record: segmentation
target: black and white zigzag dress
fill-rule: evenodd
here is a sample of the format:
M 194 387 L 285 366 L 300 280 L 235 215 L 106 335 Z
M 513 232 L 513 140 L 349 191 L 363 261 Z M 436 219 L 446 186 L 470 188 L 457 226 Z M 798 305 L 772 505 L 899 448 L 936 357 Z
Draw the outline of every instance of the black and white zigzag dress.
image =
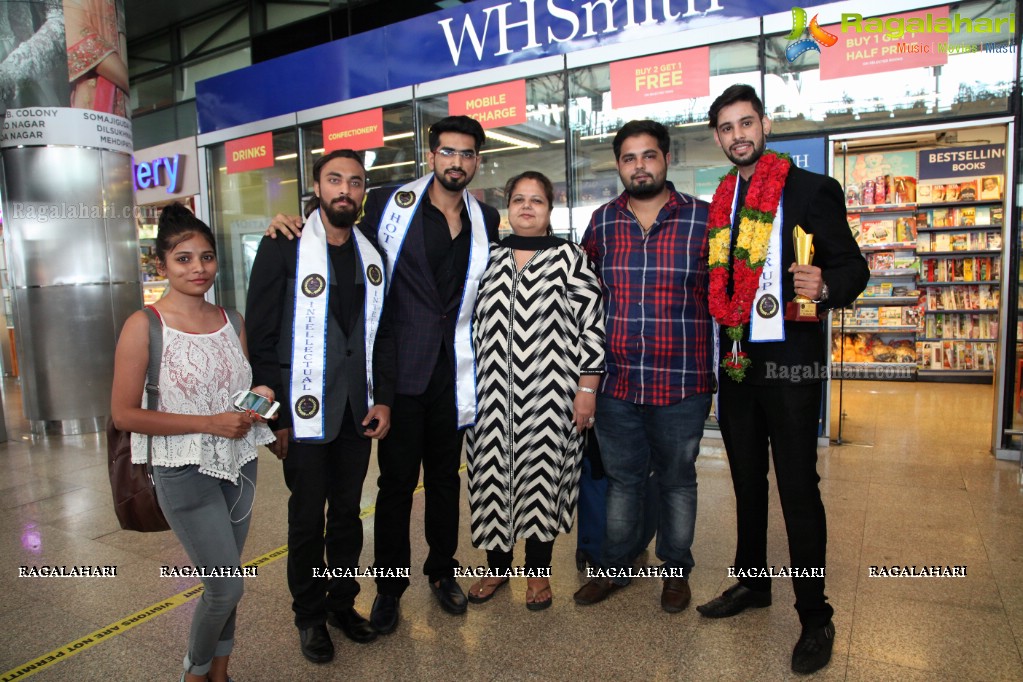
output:
M 495 247 L 479 289 L 474 320 L 474 343 L 477 360 L 478 416 L 467 436 L 467 459 L 472 545 L 486 549 L 510 551 L 518 539 L 531 538 L 546 542 L 571 529 L 580 476 L 582 441 L 572 422 L 573 402 L 581 373 L 601 373 L 604 365 L 604 325 L 601 292 L 595 275 L 579 245 L 569 243 L 539 251 L 517 272 L 512 248 Z

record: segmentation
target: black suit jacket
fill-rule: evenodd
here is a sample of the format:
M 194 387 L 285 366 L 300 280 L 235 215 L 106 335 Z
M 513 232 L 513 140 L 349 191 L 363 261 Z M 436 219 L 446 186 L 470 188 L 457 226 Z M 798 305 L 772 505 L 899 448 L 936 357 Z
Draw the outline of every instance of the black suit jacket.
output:
M 818 306 L 820 312 L 849 305 L 865 288 L 870 276 L 868 267 L 850 230 L 847 219 L 843 191 L 835 179 L 792 166 L 789 171 L 783 194 L 782 275 L 782 315 L 785 303 L 795 298 L 793 276 L 787 269 L 795 260 L 792 233 L 796 225 L 813 234 L 814 256 L 812 264 L 821 268 L 823 280 L 829 287 L 829 299 Z M 771 385 L 820 382 L 825 378 L 828 343 L 825 324 L 785 321 L 785 341 L 749 343 L 749 325 L 746 325 L 743 348 L 752 362 L 744 381 L 753 385 Z M 732 346 L 722 327 L 721 340 L 722 356 Z M 722 381 L 732 381 L 720 369 Z
M 291 356 L 296 270 L 299 240 L 273 239 L 264 237 L 260 243 L 250 276 L 246 308 L 246 332 L 254 385 L 266 385 L 273 389 L 281 406 L 278 419 L 270 425 L 276 430 L 293 427 L 290 394 Z M 360 424 L 368 411 L 364 330 L 365 300 L 355 304 L 359 314 L 350 338 L 345 336 L 333 313 L 329 313 L 324 402 L 324 441 L 329 442 L 335 439 L 343 422 L 345 405 L 350 404 L 356 424 Z M 393 340 L 384 313 L 376 336 L 374 348 L 374 399 L 377 404 L 389 406 L 393 404 L 395 376 Z M 364 298 L 366 290 L 362 271 L 356 258 L 356 289 Z M 332 287 L 331 296 L 337 295 L 336 287 Z
M 452 301 L 442 301 L 426 253 L 422 216 L 424 196 L 412 219 L 392 279 L 387 299 L 386 311 L 394 338 L 396 353 L 397 379 L 396 392 L 408 395 L 420 395 L 425 391 L 436 366 L 438 350 L 443 345 L 454 368 L 454 334 L 459 308 L 460 295 Z M 397 188 L 392 186 L 372 190 L 367 196 L 360 226 L 367 235 L 376 240 L 381 218 L 391 196 Z M 497 241 L 500 216 L 496 208 L 480 202 L 489 239 L 492 243 Z

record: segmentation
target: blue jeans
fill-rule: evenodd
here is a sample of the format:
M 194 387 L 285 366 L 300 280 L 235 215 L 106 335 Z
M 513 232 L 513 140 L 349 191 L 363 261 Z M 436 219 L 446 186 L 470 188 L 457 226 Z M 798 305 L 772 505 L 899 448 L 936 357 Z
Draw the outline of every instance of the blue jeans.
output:
M 257 472 L 257 460 L 253 459 L 242 467 L 238 485 L 199 473 L 197 464 L 175 467 L 154 466 L 154 481 L 159 503 L 171 527 L 195 567 L 241 566 L 240 555 L 249 529 Z M 236 609 L 243 592 L 243 578 L 239 576 L 207 577 L 203 579 L 204 590 L 197 603 L 192 620 L 188 648 L 183 663 L 185 672 L 201 676 L 208 672 L 214 657 L 229 655 L 233 649 Z
M 711 394 L 697 394 L 667 406 L 641 405 L 603 395 L 598 395 L 595 425 L 608 481 L 607 508 L 607 526 L 602 563 L 605 568 L 621 571 L 630 568 L 635 548 L 643 533 L 648 471 L 655 473 L 660 493 L 656 553 L 666 569 L 681 569 L 686 579 L 694 565 L 691 549 L 697 508 L 697 487 L 695 463 L 711 402 Z M 615 577 L 614 581 L 622 585 L 629 583 L 628 577 Z

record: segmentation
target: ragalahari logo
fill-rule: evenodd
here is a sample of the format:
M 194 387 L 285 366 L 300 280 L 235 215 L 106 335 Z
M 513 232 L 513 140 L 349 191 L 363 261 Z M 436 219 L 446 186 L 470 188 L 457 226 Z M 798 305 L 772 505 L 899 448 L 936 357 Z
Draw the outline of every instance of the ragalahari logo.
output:
M 786 55 L 789 62 L 793 62 L 807 52 L 812 50 L 820 53 L 820 46 L 830 47 L 836 44 L 838 37 L 822 29 L 818 23 L 818 15 L 814 15 L 807 26 L 807 12 L 799 7 L 792 7 L 792 32 L 786 37 L 790 42 L 786 49 Z M 810 37 L 799 39 L 804 30 L 808 31 Z

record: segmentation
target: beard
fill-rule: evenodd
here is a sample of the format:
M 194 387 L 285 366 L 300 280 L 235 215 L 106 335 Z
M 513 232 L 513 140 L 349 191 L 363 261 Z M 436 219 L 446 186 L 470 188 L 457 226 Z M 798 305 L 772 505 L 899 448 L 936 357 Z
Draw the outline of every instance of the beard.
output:
M 447 190 L 453 192 L 460 192 L 469 184 L 472 179 L 472 175 L 463 171 L 462 177 L 458 179 L 451 178 L 444 174 L 436 175 L 436 180 Z
M 639 199 L 643 199 L 653 197 L 661 193 L 665 187 L 665 178 L 650 177 L 652 178 L 648 181 L 641 183 L 633 181 L 624 183 L 631 196 Z
M 354 206 L 343 206 L 333 207 L 320 197 L 320 208 L 330 225 L 337 228 L 349 228 L 354 225 L 359 213 L 359 208 Z
M 760 143 L 752 142 L 753 148 L 748 157 L 740 157 L 733 154 L 730 149 L 725 149 L 724 152 L 727 158 L 734 164 L 739 167 L 746 167 L 754 165 L 764 153 L 766 149 L 766 138 L 761 138 Z

